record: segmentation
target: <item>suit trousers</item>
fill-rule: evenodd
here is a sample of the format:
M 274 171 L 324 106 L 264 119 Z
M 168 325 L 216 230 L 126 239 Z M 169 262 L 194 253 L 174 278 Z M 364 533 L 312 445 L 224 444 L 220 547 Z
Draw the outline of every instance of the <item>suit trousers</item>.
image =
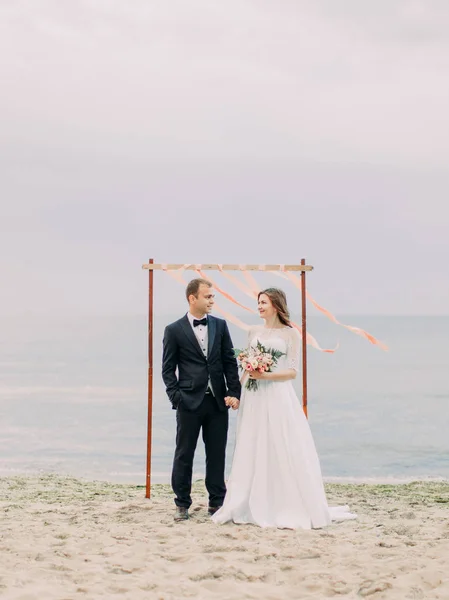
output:
M 209 506 L 222 506 L 226 492 L 225 479 L 225 456 L 229 418 L 228 410 L 224 411 L 220 410 L 216 400 L 211 393 L 205 395 L 204 399 L 199 408 L 193 411 L 188 410 L 182 404 L 178 407 L 176 415 L 177 426 L 176 437 L 176 446 L 172 474 L 172 487 L 175 494 L 175 504 L 179 507 L 189 508 L 192 503 L 191 494 L 192 476 L 194 455 L 200 431 L 205 445 L 206 463 L 206 472 L 205 483 L 209 496 Z

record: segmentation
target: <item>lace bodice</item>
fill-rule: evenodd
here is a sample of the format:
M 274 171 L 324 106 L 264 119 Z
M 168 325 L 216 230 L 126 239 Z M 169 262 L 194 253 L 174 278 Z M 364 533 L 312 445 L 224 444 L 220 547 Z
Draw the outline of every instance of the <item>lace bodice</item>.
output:
M 273 329 L 266 328 L 263 326 L 253 326 L 249 329 L 248 336 L 248 346 L 255 346 L 258 341 L 267 348 L 271 348 L 282 351 L 286 356 L 281 357 L 277 363 L 276 370 L 293 369 L 298 372 L 300 363 L 301 336 L 297 329 L 290 327 L 285 327 Z

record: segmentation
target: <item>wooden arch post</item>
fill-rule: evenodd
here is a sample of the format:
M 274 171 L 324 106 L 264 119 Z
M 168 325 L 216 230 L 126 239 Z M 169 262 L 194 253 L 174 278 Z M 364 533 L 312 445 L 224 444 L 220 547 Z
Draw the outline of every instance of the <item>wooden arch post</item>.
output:
M 153 391 L 153 340 L 154 318 L 154 270 L 178 270 L 182 269 L 195 271 L 199 269 L 203 271 L 212 270 L 227 270 L 242 271 L 242 265 L 230 264 L 223 265 L 213 264 L 154 264 L 154 259 L 149 259 L 148 264 L 143 264 L 142 268 L 149 271 L 148 306 L 148 400 L 147 435 L 146 478 L 146 499 L 151 497 L 151 473 L 152 439 Z M 244 270 L 257 271 L 301 271 L 301 317 L 302 339 L 302 402 L 304 412 L 307 418 L 307 344 L 306 311 L 306 272 L 314 270 L 311 265 L 306 265 L 305 259 L 301 259 L 301 265 L 244 265 Z
M 151 494 L 151 461 L 152 439 L 152 426 L 153 404 L 153 325 L 154 317 L 153 313 L 154 301 L 154 271 L 150 267 L 149 272 L 149 284 L 148 307 L 148 411 L 147 434 L 147 449 L 146 472 L 146 498 L 150 498 Z M 154 259 L 149 259 L 149 265 L 154 265 Z
M 302 340 L 302 392 L 303 410 L 306 417 L 308 417 L 307 402 L 307 337 L 306 314 L 306 274 L 305 270 L 301 272 L 301 318 Z M 301 259 L 301 265 L 305 266 L 305 259 Z

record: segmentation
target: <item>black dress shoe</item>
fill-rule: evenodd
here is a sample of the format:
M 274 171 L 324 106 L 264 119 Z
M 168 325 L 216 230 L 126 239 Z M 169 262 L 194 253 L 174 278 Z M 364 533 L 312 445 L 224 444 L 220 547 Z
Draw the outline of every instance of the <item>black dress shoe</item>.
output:
M 175 521 L 179 521 L 188 520 L 189 516 L 188 509 L 184 507 L 176 507 L 176 510 L 174 518 Z
M 222 507 L 220 506 L 209 506 L 208 509 L 208 514 L 212 516 L 213 515 Z

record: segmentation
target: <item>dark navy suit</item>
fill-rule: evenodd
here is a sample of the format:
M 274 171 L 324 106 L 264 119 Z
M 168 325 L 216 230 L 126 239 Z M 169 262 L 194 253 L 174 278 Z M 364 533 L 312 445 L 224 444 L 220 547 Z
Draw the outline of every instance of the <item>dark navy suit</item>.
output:
M 210 315 L 207 317 L 208 339 L 208 351 L 205 357 L 187 316 L 167 326 L 164 333 L 163 348 L 162 375 L 172 407 L 177 410 L 177 423 L 176 446 L 172 475 L 172 486 L 176 496 L 175 501 L 177 506 L 188 508 L 191 504 L 191 485 L 194 454 L 201 428 L 206 454 L 206 487 L 209 492 L 209 506 L 221 506 L 226 492 L 224 478 L 226 445 L 228 426 L 228 408 L 224 402 L 225 395 L 240 398 L 241 387 L 239 381 L 237 363 L 234 355 L 232 342 L 226 322 Z M 208 385 L 209 380 L 211 384 L 212 394 Z

